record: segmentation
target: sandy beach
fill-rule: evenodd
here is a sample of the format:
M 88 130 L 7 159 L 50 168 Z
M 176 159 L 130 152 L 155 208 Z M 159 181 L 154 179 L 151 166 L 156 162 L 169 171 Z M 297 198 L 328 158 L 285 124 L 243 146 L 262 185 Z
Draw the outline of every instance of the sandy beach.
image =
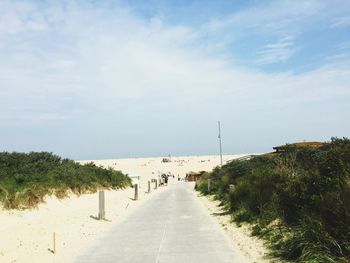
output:
M 40 205 L 37 209 L 21 211 L 8 211 L 0 210 L 0 230 L 1 234 L 0 243 L 0 262 L 73 262 L 77 256 L 87 250 L 101 238 L 113 227 L 127 218 L 129 213 L 154 196 L 164 191 L 167 187 L 160 187 L 156 190 L 152 190 L 150 194 L 146 193 L 148 181 L 162 173 L 172 173 L 176 178 L 169 183 L 177 183 L 177 176 L 183 178 L 188 171 L 210 171 L 220 163 L 220 158 L 216 156 L 191 156 L 187 157 L 172 157 L 170 162 L 162 162 L 162 158 L 143 158 L 99 160 L 89 160 L 79 161 L 80 163 L 93 162 L 104 167 L 109 167 L 130 174 L 138 174 L 140 178 L 139 201 L 132 200 L 135 191 L 131 188 L 114 191 L 106 191 L 106 221 L 100 221 L 95 219 L 98 213 L 98 194 L 86 194 L 79 196 L 72 195 L 68 198 L 60 200 L 53 197 L 47 197 L 46 202 Z M 223 159 L 226 162 L 243 155 L 225 155 Z M 52 254 L 54 231 L 56 236 L 56 254 Z

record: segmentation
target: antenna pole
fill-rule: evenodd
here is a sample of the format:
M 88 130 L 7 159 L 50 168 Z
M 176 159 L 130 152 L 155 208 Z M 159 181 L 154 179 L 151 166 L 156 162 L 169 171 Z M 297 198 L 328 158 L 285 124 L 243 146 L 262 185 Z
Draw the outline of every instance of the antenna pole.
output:
M 220 121 L 218 121 L 218 129 L 219 133 L 218 137 L 219 139 L 220 155 L 220 163 L 221 167 L 223 165 L 222 156 L 222 147 L 221 136 L 221 132 Z

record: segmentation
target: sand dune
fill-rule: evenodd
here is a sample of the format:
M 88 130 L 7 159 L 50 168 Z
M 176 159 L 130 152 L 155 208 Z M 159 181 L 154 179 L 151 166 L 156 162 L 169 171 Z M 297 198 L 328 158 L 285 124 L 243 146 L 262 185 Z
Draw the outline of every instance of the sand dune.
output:
M 164 190 L 163 186 L 149 194 L 145 193 L 148 181 L 152 178 L 158 178 L 158 174 L 169 172 L 182 178 L 190 171 L 210 171 L 220 163 L 220 158 L 216 156 L 190 156 L 186 157 L 172 157 L 170 162 L 166 163 L 162 162 L 162 158 L 143 158 L 100 160 L 92 160 L 95 164 L 107 167 L 111 167 L 126 173 L 138 173 L 141 178 L 140 182 L 139 201 L 132 201 L 134 190 L 130 188 L 116 191 L 106 191 L 106 216 L 109 221 L 99 221 L 93 218 L 98 215 L 98 194 L 86 194 L 79 197 L 72 195 L 68 198 L 61 200 L 51 197 L 46 198 L 46 203 L 40 205 L 37 209 L 22 211 L 8 211 L 0 210 L 0 262 L 73 262 L 76 256 L 88 249 L 114 226 L 127 218 L 128 214 L 148 199 Z M 57 254 L 51 253 L 53 232 L 56 232 Z M 242 155 L 224 155 L 224 161 L 232 160 Z M 91 161 L 78 161 L 84 163 Z

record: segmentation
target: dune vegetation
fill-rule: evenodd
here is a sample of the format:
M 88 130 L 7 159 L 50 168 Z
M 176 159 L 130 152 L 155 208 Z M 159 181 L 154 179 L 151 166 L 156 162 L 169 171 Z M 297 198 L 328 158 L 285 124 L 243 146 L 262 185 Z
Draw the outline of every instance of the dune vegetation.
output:
M 93 193 L 100 189 L 113 189 L 124 188 L 130 185 L 130 178 L 119 171 L 111 169 L 105 169 L 90 163 L 83 165 L 68 159 L 64 159 L 51 153 L 45 152 L 17 153 L 2 152 L 0 155 L 0 203 L 4 209 L 23 209 L 36 207 L 39 203 L 44 202 L 44 197 L 48 195 L 54 195 L 59 198 L 67 197 L 71 193 L 78 195 L 86 193 Z
M 312 262 L 316 263 L 331 262 L 350 262 L 350 139 L 344 139 L 332 138 L 331 141 L 318 148 L 299 147 L 287 146 L 284 152 L 262 155 L 246 160 L 234 160 L 223 166 L 215 168 L 211 173 L 205 173 L 197 183 L 196 189 L 205 194 L 211 194 L 221 201 L 237 224 L 248 223 L 252 225 L 252 234 L 265 240 L 271 252 L 270 256 L 293 262 Z M 210 193 L 208 193 L 207 179 L 211 180 Z

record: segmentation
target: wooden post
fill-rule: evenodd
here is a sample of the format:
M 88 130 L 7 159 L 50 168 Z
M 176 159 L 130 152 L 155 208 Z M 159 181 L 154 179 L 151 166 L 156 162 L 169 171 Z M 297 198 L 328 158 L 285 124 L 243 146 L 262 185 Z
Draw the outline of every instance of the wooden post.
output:
M 53 232 L 53 254 L 56 254 L 56 239 L 55 232 Z
M 105 198 L 104 191 L 99 191 L 99 214 L 98 216 L 99 220 L 105 219 Z
M 208 193 L 210 193 L 211 183 L 211 179 L 208 179 Z
M 148 181 L 148 193 L 151 193 L 151 183 L 152 182 Z
M 134 195 L 134 200 L 138 200 L 138 184 L 135 184 L 134 187 L 135 190 Z
M 155 189 L 157 189 L 158 185 L 157 179 L 154 180 L 155 184 Z

